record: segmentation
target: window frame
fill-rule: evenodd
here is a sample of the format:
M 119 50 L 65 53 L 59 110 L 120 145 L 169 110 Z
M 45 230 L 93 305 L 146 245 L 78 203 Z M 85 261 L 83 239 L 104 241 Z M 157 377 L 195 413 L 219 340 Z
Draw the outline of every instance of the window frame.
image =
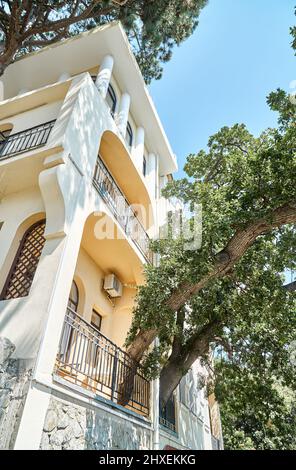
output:
M 147 160 L 145 155 L 143 155 L 143 165 L 142 172 L 144 177 L 146 177 L 147 173 Z
M 79 299 L 79 290 L 76 282 L 73 278 L 72 282 L 69 295 L 68 302 L 68 308 L 72 311 L 76 313 L 78 313 Z M 71 297 L 71 293 L 73 286 L 74 286 L 76 293 L 77 300 L 73 300 Z M 73 307 L 74 305 L 74 309 Z

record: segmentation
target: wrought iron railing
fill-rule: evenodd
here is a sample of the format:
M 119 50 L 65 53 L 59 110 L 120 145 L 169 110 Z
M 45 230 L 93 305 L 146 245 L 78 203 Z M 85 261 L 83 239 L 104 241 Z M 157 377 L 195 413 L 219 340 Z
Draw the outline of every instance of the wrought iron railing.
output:
M 65 379 L 75 384 L 86 388 L 114 402 L 120 402 L 121 395 L 126 393 L 125 387 L 133 388 L 127 407 L 146 416 L 149 416 L 150 383 L 139 371 L 139 365 L 133 361 L 131 357 L 106 337 L 97 329 L 82 318 L 73 310 L 68 307 L 64 323 L 57 357 L 56 372 Z M 131 379 L 133 387 L 129 386 Z
M 134 242 L 145 256 L 148 261 L 152 263 L 153 259 L 153 255 L 150 249 L 150 239 L 144 228 L 130 205 L 123 194 L 106 166 L 100 157 L 98 157 L 93 180 L 94 185 L 127 235 L 131 237 Z
M 0 142 L 0 160 L 6 158 L 17 155 L 24 152 L 35 149 L 42 146 L 46 144 L 51 131 L 54 126 L 55 120 L 48 122 L 17 133 L 10 135 L 2 140 Z
M 174 395 L 172 396 L 171 396 L 167 403 L 165 407 L 163 409 L 160 405 L 159 412 L 159 421 L 161 425 L 173 432 L 176 432 L 176 416 L 175 399 Z

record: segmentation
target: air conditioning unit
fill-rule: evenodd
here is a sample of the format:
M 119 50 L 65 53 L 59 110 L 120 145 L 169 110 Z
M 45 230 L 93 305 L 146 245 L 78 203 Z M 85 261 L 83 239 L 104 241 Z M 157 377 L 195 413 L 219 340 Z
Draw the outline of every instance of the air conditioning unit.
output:
M 110 296 L 114 298 L 117 297 L 121 297 L 122 295 L 122 285 L 118 278 L 113 274 L 112 274 L 105 276 L 104 283 L 104 290 L 106 290 Z

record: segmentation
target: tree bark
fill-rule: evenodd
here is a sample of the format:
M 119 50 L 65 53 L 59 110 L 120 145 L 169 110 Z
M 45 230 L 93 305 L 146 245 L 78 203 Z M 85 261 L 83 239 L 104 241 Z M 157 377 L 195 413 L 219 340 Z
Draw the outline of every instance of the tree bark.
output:
M 168 361 L 161 372 L 160 379 L 160 398 L 161 406 L 164 407 L 175 389 L 179 384 L 182 378 L 188 371 L 195 361 L 199 358 L 208 355 L 209 353 L 210 342 L 216 337 L 217 330 L 222 324 L 221 320 L 215 319 L 208 324 L 201 328 L 201 330 L 191 337 L 183 347 L 178 357 L 171 355 Z
M 127 352 L 132 359 L 137 362 L 140 362 L 144 354 L 155 339 L 157 336 L 157 329 L 150 329 L 148 330 L 140 330 L 137 335 L 135 339 L 128 348 Z

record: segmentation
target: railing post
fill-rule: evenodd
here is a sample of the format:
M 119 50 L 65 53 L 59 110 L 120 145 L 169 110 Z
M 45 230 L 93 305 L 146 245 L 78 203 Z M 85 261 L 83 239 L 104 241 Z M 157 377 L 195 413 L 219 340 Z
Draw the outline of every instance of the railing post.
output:
M 111 393 L 111 400 L 114 401 L 114 397 L 116 389 L 117 377 L 118 361 L 118 357 L 119 351 L 116 349 L 115 348 L 114 360 L 112 374 Z

